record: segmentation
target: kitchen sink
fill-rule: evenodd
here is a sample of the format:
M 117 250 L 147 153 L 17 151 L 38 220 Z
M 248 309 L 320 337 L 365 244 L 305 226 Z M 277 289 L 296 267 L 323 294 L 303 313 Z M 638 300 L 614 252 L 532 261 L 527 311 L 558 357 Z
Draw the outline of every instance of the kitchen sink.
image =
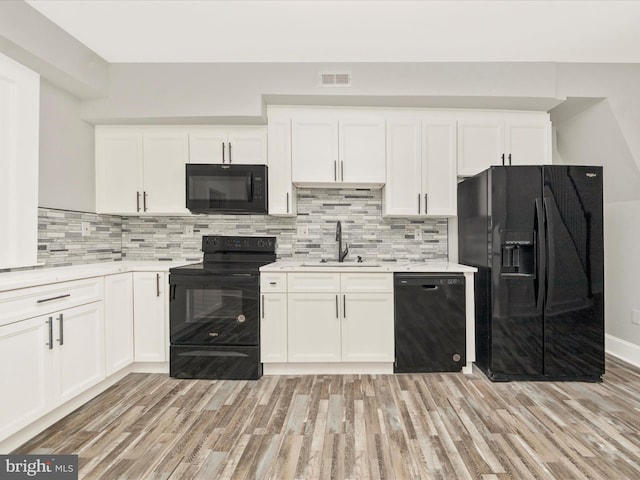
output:
M 307 262 L 300 265 L 303 267 L 352 267 L 380 267 L 380 264 L 375 262 L 357 262 L 353 261 L 349 262 L 341 262 L 333 261 L 323 262 L 317 261 L 319 262 Z

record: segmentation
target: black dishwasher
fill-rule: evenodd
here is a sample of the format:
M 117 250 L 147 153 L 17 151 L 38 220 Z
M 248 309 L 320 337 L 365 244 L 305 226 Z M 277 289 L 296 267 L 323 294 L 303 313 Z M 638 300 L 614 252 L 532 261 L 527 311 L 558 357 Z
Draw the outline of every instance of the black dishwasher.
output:
M 395 325 L 395 349 L 396 361 L 394 367 L 395 373 L 434 372 L 460 371 L 466 362 L 465 305 L 465 281 L 463 275 L 448 274 L 448 275 L 398 273 L 394 275 Z

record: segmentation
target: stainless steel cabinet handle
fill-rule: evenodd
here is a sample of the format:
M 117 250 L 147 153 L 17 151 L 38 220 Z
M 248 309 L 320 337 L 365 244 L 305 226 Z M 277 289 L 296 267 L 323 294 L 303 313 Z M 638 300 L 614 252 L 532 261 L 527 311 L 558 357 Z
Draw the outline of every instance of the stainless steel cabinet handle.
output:
M 48 326 L 48 343 L 46 343 L 50 350 L 53 349 L 53 317 L 50 316 L 47 322 Z
M 344 181 L 344 163 L 345 162 L 341 161 L 341 181 Z
M 63 315 L 61 312 L 58 319 L 59 321 L 59 337 L 58 341 L 61 346 L 64 344 L 64 322 Z
M 147 193 L 145 190 L 143 193 L 143 211 L 146 212 L 147 210 Z
M 265 304 L 264 295 L 262 295 L 262 317 L 264 320 L 265 316 Z
M 343 295 L 343 318 L 345 318 L 345 320 L 347 316 L 346 313 L 346 295 Z
M 418 194 L 418 214 L 422 213 L 421 212 L 421 203 L 420 194 Z
M 138 190 L 136 193 L 136 207 L 138 213 L 140 210 L 140 193 Z
M 222 163 L 225 163 L 225 142 L 222 142 Z
M 339 304 L 338 295 L 335 296 L 336 304 L 336 318 L 339 318 Z
M 63 294 L 65 295 L 60 295 L 55 297 L 51 297 L 51 298 L 37 300 L 37 302 L 38 304 L 47 302 L 64 298 L 70 297 L 72 295 L 70 294 Z
M 286 195 L 286 212 L 289 213 L 289 192 L 287 192 Z
M 505 164 L 505 156 L 504 152 L 501 156 L 502 165 L 504 166 Z
M 230 141 L 229 143 L 229 163 L 233 162 L 232 161 L 232 145 Z
M 424 195 L 425 201 L 425 206 L 424 213 L 427 214 L 428 212 L 428 194 L 425 193 Z
M 156 281 L 157 293 L 157 297 L 160 297 L 160 275 L 158 272 L 156 275 Z
M 334 161 L 334 181 L 337 181 L 337 161 Z
M 508 155 L 508 163 L 510 167 L 512 164 L 512 157 L 511 153 L 509 154 Z

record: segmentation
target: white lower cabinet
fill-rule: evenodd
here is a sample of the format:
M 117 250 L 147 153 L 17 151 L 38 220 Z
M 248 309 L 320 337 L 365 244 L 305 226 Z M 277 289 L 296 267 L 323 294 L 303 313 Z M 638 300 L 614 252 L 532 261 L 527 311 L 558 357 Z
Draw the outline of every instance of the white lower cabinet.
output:
M 105 379 L 103 317 L 102 302 L 98 301 L 0 327 L 0 369 L 2 380 L 3 393 L 0 397 L 0 439 L 7 437 L 53 409 Z
M 337 362 L 341 360 L 341 320 L 339 314 L 339 294 L 319 293 L 288 293 L 288 334 L 289 362 Z
M 287 343 L 287 293 L 266 293 L 262 295 L 261 314 L 260 342 L 261 360 L 264 363 L 277 362 L 286 362 L 288 358 Z
M 104 353 L 104 331 L 103 302 L 95 302 L 89 304 L 73 308 L 57 314 L 53 316 L 54 327 L 53 363 L 54 367 L 53 396 L 54 406 L 62 404 L 105 378 Z
M 342 329 L 341 342 L 342 347 L 341 358 L 343 362 L 394 362 L 394 306 L 392 293 L 351 293 L 343 295 Z
M 162 362 L 167 361 L 168 340 L 167 335 L 168 328 L 167 315 L 167 294 L 168 290 L 167 277 L 164 272 L 135 272 L 133 277 L 134 289 L 134 349 L 136 362 Z
M 330 273 L 292 272 L 287 274 L 261 274 L 262 309 L 261 334 L 261 357 L 263 363 L 336 363 L 361 362 L 392 363 L 394 359 L 393 278 L 392 273 Z
M 2 382 L 2 393 L 0 397 L 0 442 L 72 400 L 134 362 L 166 362 L 168 350 L 168 273 L 161 271 L 147 272 L 129 272 L 88 278 L 0 292 L 0 378 Z M 286 323 L 286 304 L 283 310 Z
M 0 395 L 0 440 L 9 436 L 51 410 L 52 406 L 52 352 L 48 349 L 49 335 L 49 327 L 45 319 L 38 317 L 0 327 L 0 376 L 2 380 L 2 395 Z
M 106 375 L 108 376 L 134 362 L 134 349 L 133 272 L 105 276 L 104 287 L 105 338 Z

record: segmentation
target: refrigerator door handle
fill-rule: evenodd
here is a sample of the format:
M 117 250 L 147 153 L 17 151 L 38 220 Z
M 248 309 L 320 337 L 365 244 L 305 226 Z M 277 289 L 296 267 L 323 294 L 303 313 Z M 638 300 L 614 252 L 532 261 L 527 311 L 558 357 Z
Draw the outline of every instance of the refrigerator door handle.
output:
M 545 275 L 546 279 L 545 298 L 545 303 L 547 304 L 554 299 L 555 269 L 555 250 L 556 252 L 555 244 L 554 227 L 552 219 L 550 218 L 549 205 L 549 199 L 545 197 L 543 201 L 544 203 L 544 209 L 546 249 L 546 264 Z
M 542 310 L 544 297 L 546 272 L 546 266 L 545 262 L 546 256 L 546 226 L 545 224 L 546 216 L 542 198 L 535 198 L 535 208 L 537 223 L 537 236 L 536 241 L 537 245 L 536 254 L 536 273 L 535 280 L 536 302 L 536 311 L 539 312 Z

